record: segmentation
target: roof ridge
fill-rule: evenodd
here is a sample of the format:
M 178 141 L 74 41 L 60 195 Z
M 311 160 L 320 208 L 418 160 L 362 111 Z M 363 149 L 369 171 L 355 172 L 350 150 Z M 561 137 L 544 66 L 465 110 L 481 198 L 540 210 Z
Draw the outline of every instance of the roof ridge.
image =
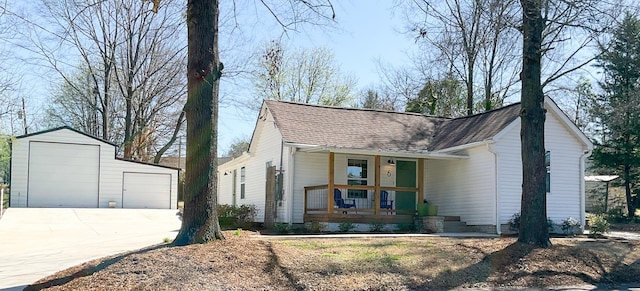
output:
M 118 146 L 114 143 L 109 141 L 93 135 L 76 129 L 68 125 L 63 125 L 58 127 L 47 129 L 25 134 L 24 135 L 16 136 L 16 139 L 29 137 L 37 135 L 49 133 L 61 130 L 66 129 L 96 140 L 106 143 L 115 147 L 117 147 Z
M 477 117 L 477 116 L 489 114 L 499 111 L 504 110 L 513 106 L 521 104 L 519 103 L 521 102 L 517 102 L 508 105 L 493 109 L 488 111 L 480 112 L 476 113 L 472 115 L 469 115 L 453 118 L 450 120 L 461 120 L 461 119 Z
M 298 102 L 282 100 L 265 100 L 265 102 L 285 103 L 287 104 L 304 106 L 320 108 L 334 109 L 351 111 L 374 112 L 397 114 L 416 116 L 420 116 L 430 118 L 449 120 L 453 120 L 455 118 L 428 115 L 419 113 L 411 112 L 404 112 L 398 111 L 386 110 L 367 108 L 361 108 L 338 106 L 327 105 L 308 103 Z

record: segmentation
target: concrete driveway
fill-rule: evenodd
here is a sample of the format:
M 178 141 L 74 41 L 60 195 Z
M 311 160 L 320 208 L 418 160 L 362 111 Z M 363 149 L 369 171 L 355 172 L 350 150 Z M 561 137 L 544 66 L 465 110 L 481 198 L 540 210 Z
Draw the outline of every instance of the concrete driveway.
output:
M 174 239 L 180 227 L 181 223 L 176 214 L 177 210 L 139 209 L 82 209 L 48 208 L 8 208 L 0 220 L 0 290 L 19 290 L 41 278 L 69 267 L 97 258 L 137 249 L 156 244 L 162 243 L 164 238 Z

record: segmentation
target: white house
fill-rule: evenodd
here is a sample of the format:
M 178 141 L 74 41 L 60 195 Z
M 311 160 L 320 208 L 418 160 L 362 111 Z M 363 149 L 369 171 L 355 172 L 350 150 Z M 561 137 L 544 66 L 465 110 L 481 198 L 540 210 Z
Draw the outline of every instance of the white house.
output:
M 12 144 L 11 177 L 11 192 L 10 203 L 11 207 L 58 207 L 81 208 L 104 208 L 108 207 L 125 208 L 144 208 L 175 209 L 177 205 L 177 187 L 179 170 L 175 168 L 132 161 L 116 158 L 116 146 L 107 142 L 65 126 L 53 129 L 17 137 Z
M 274 217 L 275 221 L 289 223 L 350 221 L 356 223 L 378 222 L 397 223 L 409 220 L 424 200 L 439 206 L 439 215 L 456 218 L 478 230 L 500 233 L 512 216 L 520 210 L 522 175 L 521 164 L 519 103 L 485 113 L 454 119 L 427 116 L 419 114 L 332 107 L 276 101 L 265 101 L 259 114 L 248 152 L 219 167 L 219 202 L 230 204 L 253 204 L 259 209 L 256 221 L 263 221 L 265 217 Z M 550 98 L 546 100 L 545 144 L 548 174 L 547 213 L 557 224 L 571 216 L 585 223 L 584 164 L 594 146 Z M 280 176 L 274 202 L 265 200 L 268 166 L 275 166 Z

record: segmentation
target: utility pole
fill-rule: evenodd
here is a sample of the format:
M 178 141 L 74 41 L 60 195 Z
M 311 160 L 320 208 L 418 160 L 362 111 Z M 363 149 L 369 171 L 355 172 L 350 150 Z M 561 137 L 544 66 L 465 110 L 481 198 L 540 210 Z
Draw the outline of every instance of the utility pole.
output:
M 23 123 L 24 133 L 25 135 L 28 134 L 27 123 L 26 112 L 25 107 L 25 103 L 24 96 L 21 97 L 22 101 L 22 115 Z

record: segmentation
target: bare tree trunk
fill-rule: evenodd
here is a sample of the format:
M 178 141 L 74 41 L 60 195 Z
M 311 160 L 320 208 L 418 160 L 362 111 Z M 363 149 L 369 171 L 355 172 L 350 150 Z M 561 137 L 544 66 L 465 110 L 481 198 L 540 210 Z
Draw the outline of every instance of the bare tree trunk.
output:
M 473 89 L 474 75 L 473 77 L 474 71 L 474 62 L 470 61 L 469 63 L 467 80 L 466 84 L 467 94 L 467 115 L 473 115 L 474 100 L 473 99 L 474 94 Z
M 522 82 L 521 111 L 521 142 L 523 177 L 521 207 L 520 231 L 518 241 L 537 246 L 547 247 L 551 245 L 547 228 L 546 201 L 546 174 L 545 163 L 544 130 L 545 115 L 544 100 L 541 83 L 541 46 L 544 23 L 541 13 L 542 0 L 521 0 L 523 11 L 523 67 L 521 75 Z
M 104 90 L 105 88 L 104 95 L 101 106 L 102 108 L 102 139 L 108 141 L 109 139 L 109 126 L 110 120 L 111 122 L 110 116 L 108 111 L 110 110 L 109 104 L 110 100 L 110 94 L 106 91 L 109 87 L 105 81 Z
M 133 144 L 132 137 L 132 105 L 132 96 L 125 96 L 125 119 L 124 142 L 124 158 L 129 160 L 132 156 L 132 142 Z
M 168 143 L 163 146 L 156 154 L 153 161 L 154 165 L 159 163 L 162 156 L 171 146 L 177 139 L 179 133 L 181 128 L 184 121 L 184 117 L 185 113 L 186 112 L 182 111 L 175 126 L 173 134 L 171 138 Z
M 188 41 L 188 97 L 185 109 L 187 121 L 187 148 L 185 186 L 185 205 L 181 229 L 174 242 L 175 245 L 184 245 L 198 243 L 204 243 L 224 237 L 220 229 L 217 213 L 217 126 L 219 82 L 223 65 L 219 62 L 218 47 L 218 0 L 188 0 L 187 9 Z

